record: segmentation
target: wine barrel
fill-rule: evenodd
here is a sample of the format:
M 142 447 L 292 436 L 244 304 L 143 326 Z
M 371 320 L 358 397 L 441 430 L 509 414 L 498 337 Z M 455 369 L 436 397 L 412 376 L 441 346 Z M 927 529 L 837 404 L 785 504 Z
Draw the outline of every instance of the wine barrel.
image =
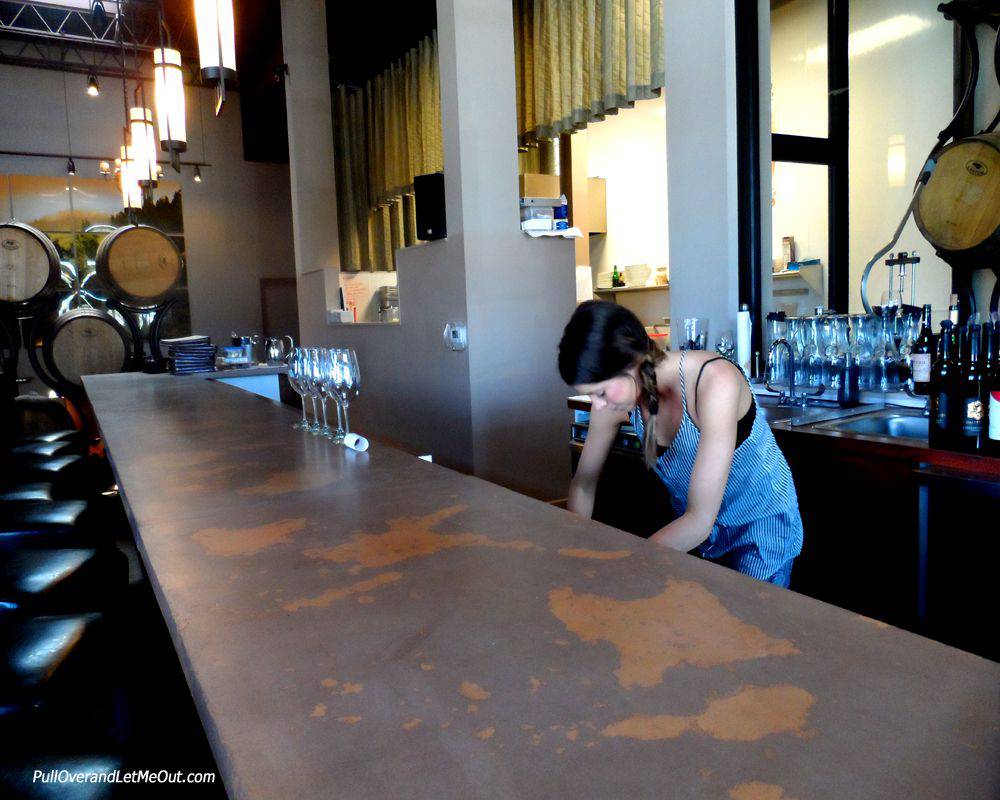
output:
M 989 266 L 981 262 L 1000 253 L 1000 133 L 989 133 L 955 141 L 944 148 L 937 156 L 937 164 L 917 201 L 914 211 L 915 222 L 923 236 L 935 247 L 942 257 L 954 266 Z
M 82 376 L 87 375 L 123 372 L 129 369 L 132 359 L 132 337 L 128 330 L 106 311 L 90 308 L 79 308 L 60 316 L 52 322 L 43 336 L 42 352 L 47 370 L 63 390 L 82 388 Z
M 57 250 L 49 238 L 42 232 L 28 225 L 14 221 L 0 223 L 0 306 L 20 309 L 36 304 L 58 284 L 60 273 L 60 260 Z
M 111 295 L 128 305 L 146 308 L 158 305 L 168 297 L 181 280 L 183 267 L 180 252 L 169 236 L 158 229 L 145 225 L 131 225 L 119 228 L 106 236 L 99 246 L 96 256 L 96 271 L 106 289 Z

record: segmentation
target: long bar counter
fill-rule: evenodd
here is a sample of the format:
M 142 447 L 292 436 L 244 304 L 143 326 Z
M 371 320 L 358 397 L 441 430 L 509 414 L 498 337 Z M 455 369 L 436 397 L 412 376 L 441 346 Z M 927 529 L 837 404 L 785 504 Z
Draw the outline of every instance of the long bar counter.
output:
M 229 795 L 234 798 L 555 798 L 769 798 L 922 797 L 976 798 L 1000 796 L 1000 665 L 653 544 L 480 480 L 417 459 L 378 442 L 362 455 L 293 429 L 296 411 L 234 388 L 194 378 L 124 374 L 84 379 L 140 549 Z

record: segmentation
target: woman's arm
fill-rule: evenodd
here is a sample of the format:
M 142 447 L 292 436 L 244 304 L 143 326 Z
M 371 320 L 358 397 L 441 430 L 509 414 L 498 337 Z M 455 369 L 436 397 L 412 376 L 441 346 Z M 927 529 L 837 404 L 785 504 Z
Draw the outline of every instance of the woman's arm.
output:
M 568 510 L 588 518 L 592 517 L 596 490 L 596 485 L 621 423 L 628 419 L 628 415 L 613 411 L 606 407 L 597 411 L 591 411 L 588 434 L 576 470 L 570 485 L 567 503 Z
M 741 379 L 733 370 L 713 369 L 713 365 L 709 365 L 700 386 L 697 404 L 700 439 L 688 491 L 687 509 L 683 515 L 650 537 L 651 541 L 685 552 L 692 550 L 706 540 L 712 531 L 726 487 L 735 449 L 738 409 L 742 392 Z

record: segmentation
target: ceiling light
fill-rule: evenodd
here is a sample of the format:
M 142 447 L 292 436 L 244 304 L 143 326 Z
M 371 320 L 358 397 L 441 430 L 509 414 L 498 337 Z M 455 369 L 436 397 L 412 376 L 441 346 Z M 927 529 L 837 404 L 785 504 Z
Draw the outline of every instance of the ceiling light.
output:
M 76 175 L 76 168 L 74 160 L 72 157 L 69 157 L 67 164 L 67 174 L 72 175 Z
M 198 39 L 201 74 L 204 79 L 231 80 L 236 79 L 235 37 L 233 7 L 232 0 L 195 0 L 195 17 Z
M 129 140 L 133 173 L 140 186 L 147 187 L 156 186 L 157 176 L 156 139 L 152 118 L 152 112 L 147 108 L 137 106 L 130 108 L 129 121 L 130 131 Z
M 165 152 L 182 152 L 186 150 L 186 127 L 185 102 L 180 51 L 169 48 L 159 48 L 153 51 L 155 95 L 155 104 L 160 145 Z
M 133 148 L 123 145 L 120 150 L 120 163 L 119 180 L 124 209 L 141 209 L 143 204 L 141 188 L 135 174 L 135 162 L 133 158 Z
M 202 183 L 202 178 L 199 165 L 195 165 L 193 177 L 193 181 L 197 183 Z
M 99 96 L 100 88 L 98 80 L 95 74 L 89 73 L 87 81 L 87 94 L 92 97 L 96 97 Z

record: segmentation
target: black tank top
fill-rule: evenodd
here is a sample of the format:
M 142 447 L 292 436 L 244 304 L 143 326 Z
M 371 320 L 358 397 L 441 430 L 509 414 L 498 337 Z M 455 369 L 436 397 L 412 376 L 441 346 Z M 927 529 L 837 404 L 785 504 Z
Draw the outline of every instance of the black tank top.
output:
M 750 406 L 746 413 L 738 421 L 735 448 L 739 448 L 749 437 L 751 434 L 756 415 L 756 404 L 752 399 Z M 703 364 L 696 379 L 694 394 L 694 406 L 697 407 L 697 392 L 704 369 L 711 363 L 718 361 L 725 361 L 736 367 L 736 365 L 724 357 L 720 356 L 715 358 L 710 359 Z M 658 453 L 661 455 L 667 448 L 662 447 L 658 447 Z

